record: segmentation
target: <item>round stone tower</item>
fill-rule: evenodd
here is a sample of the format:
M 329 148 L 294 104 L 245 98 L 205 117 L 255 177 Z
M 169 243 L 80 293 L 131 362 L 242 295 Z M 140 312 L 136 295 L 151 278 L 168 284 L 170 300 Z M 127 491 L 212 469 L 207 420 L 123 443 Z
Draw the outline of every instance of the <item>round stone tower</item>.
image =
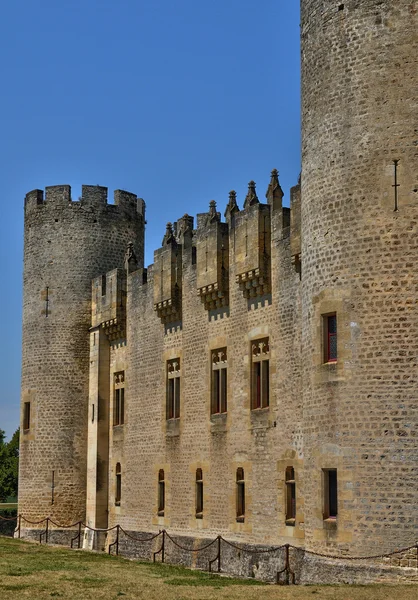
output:
M 27 194 L 25 201 L 25 221 L 21 433 L 19 493 L 19 512 L 34 522 L 48 516 L 60 524 L 69 524 L 84 518 L 86 503 L 87 432 L 89 356 L 89 328 L 91 324 L 91 300 L 92 278 L 118 267 L 123 268 L 125 251 L 129 242 L 133 242 L 138 265 L 143 267 L 144 233 L 144 202 L 133 194 L 119 190 L 115 192 L 113 205 L 107 204 L 107 188 L 96 186 L 83 186 L 80 201 L 72 202 L 70 186 L 46 187 L 45 199 L 42 191 L 35 190 Z
M 418 131 L 417 114 L 418 32 L 417 3 L 407 0 L 301 0 L 302 121 L 302 244 L 304 432 L 305 466 L 304 486 L 306 546 L 312 549 L 328 548 L 358 554 L 378 553 L 413 544 L 418 535 L 417 439 L 418 413 Z

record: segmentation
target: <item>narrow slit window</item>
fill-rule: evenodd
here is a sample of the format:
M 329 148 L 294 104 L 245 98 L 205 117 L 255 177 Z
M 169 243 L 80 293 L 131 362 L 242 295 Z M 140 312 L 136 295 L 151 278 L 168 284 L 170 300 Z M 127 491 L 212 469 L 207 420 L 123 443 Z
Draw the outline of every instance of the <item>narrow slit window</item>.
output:
M 164 470 L 160 468 L 158 476 L 158 516 L 164 516 L 165 508 L 165 479 Z
M 270 354 L 269 339 L 265 338 L 260 340 L 254 340 L 251 345 L 251 356 L 252 360 L 251 367 L 251 410 L 269 407 L 270 385 L 270 379 L 269 364 Z
M 291 526 L 295 526 L 296 512 L 296 490 L 295 473 L 293 467 L 287 467 L 285 473 L 286 495 L 286 524 Z
M 333 314 L 323 316 L 323 324 L 324 338 L 323 342 L 324 350 L 324 361 L 325 363 L 337 361 L 337 317 L 335 313 Z
M 121 467 L 120 463 L 117 463 L 115 472 L 116 476 L 115 503 L 116 506 L 120 506 L 121 498 L 122 481 L 121 478 L 122 477 L 121 472 Z
M 211 357 L 211 370 L 212 374 L 211 383 L 211 414 L 227 413 L 227 348 L 212 350 Z
M 25 402 L 24 404 L 23 419 L 23 429 L 26 431 L 30 429 L 31 421 L 31 406 L 30 402 Z
M 238 468 L 236 474 L 236 522 L 244 522 L 245 518 L 245 483 L 244 472 L 243 468 Z
M 336 519 L 338 514 L 338 494 L 337 469 L 323 469 L 324 489 L 324 519 Z
M 172 360 L 167 361 L 166 378 L 167 376 L 166 385 L 166 418 L 167 420 L 180 418 L 180 406 L 181 382 L 180 359 L 177 358 Z
M 196 471 L 196 518 L 203 519 L 203 478 L 202 469 L 198 468 Z
M 113 415 L 113 425 L 115 426 L 124 424 L 125 408 L 125 380 L 124 371 L 114 373 L 114 392 Z

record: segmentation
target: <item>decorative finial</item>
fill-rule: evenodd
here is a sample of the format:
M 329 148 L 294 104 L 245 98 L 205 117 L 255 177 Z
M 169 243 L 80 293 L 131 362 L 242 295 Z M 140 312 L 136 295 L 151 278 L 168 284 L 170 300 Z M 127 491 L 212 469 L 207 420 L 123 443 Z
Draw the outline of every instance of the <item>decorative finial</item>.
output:
M 173 238 L 173 226 L 171 222 L 167 222 L 166 227 L 166 231 L 163 240 L 162 245 L 164 245 L 170 242 Z
M 248 191 L 244 204 L 244 208 L 248 208 L 248 207 L 259 203 L 259 200 L 257 196 L 255 188 L 256 184 L 253 180 L 251 180 L 248 185 Z
M 209 221 L 212 222 L 219 220 L 218 215 L 216 208 L 216 202 L 215 200 L 211 200 L 209 204 Z
M 271 172 L 271 179 L 267 189 L 266 196 L 269 204 L 272 205 L 274 204 L 274 207 L 277 208 L 281 207 L 281 200 L 283 196 L 283 192 L 280 185 L 278 176 L 279 176 L 278 170 L 274 168 Z M 279 204 L 276 203 L 279 202 Z
M 226 208 L 224 215 L 227 221 L 229 221 L 231 217 L 233 217 L 234 214 L 239 211 L 239 208 L 237 204 L 236 195 L 236 191 L 232 189 L 229 193 L 229 201 Z

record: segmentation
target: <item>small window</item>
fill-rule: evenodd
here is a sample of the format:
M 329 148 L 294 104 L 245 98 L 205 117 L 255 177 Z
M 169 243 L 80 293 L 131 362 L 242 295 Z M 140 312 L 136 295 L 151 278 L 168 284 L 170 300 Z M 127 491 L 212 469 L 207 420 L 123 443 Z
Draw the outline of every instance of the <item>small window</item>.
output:
M 251 345 L 252 368 L 251 379 L 251 384 L 252 388 L 251 392 L 251 406 L 252 410 L 269 407 L 269 365 L 270 351 L 268 338 L 261 339 L 253 341 Z
M 196 518 L 203 519 L 203 478 L 202 469 L 196 469 Z
M 180 369 L 180 359 L 178 358 L 167 361 L 166 384 L 166 416 L 167 420 L 180 418 L 180 378 L 181 374 Z
M 114 426 L 120 425 L 124 425 L 124 409 L 125 401 L 124 397 L 125 393 L 125 380 L 124 371 L 114 373 L 114 393 L 113 416 L 113 422 Z
M 115 470 L 116 476 L 116 481 L 115 500 L 115 504 L 116 506 L 120 506 L 121 498 L 121 467 L 120 463 L 117 463 L 116 466 L 116 472 Z
M 323 326 L 324 338 L 323 342 L 324 350 L 324 363 L 337 362 L 337 317 L 335 313 L 333 314 L 323 316 Z
M 323 469 L 324 483 L 324 519 L 336 519 L 338 512 L 338 499 L 337 476 L 337 469 Z
M 211 414 L 227 413 L 227 348 L 222 348 L 211 351 Z
M 291 526 L 295 526 L 296 512 L 296 490 L 295 473 L 293 467 L 287 467 L 285 473 L 286 495 L 286 524 Z
M 164 516 L 165 506 L 165 481 L 164 470 L 160 468 L 158 476 L 158 516 Z
M 23 427 L 24 431 L 26 431 L 30 429 L 31 414 L 31 407 L 30 402 L 25 402 L 24 404 L 23 419 Z
M 245 486 L 244 471 L 242 468 L 238 468 L 236 474 L 236 522 L 244 522 L 245 518 Z

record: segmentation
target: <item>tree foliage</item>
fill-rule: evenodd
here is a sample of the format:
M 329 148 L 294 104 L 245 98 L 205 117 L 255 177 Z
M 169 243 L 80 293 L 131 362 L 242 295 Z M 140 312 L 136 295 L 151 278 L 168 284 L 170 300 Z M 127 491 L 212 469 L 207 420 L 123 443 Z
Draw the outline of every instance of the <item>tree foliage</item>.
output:
M 5 442 L 5 432 L 0 429 L 0 502 L 5 502 L 8 497 L 16 497 L 18 489 L 18 472 L 19 450 L 19 429 L 17 429 L 9 442 Z

